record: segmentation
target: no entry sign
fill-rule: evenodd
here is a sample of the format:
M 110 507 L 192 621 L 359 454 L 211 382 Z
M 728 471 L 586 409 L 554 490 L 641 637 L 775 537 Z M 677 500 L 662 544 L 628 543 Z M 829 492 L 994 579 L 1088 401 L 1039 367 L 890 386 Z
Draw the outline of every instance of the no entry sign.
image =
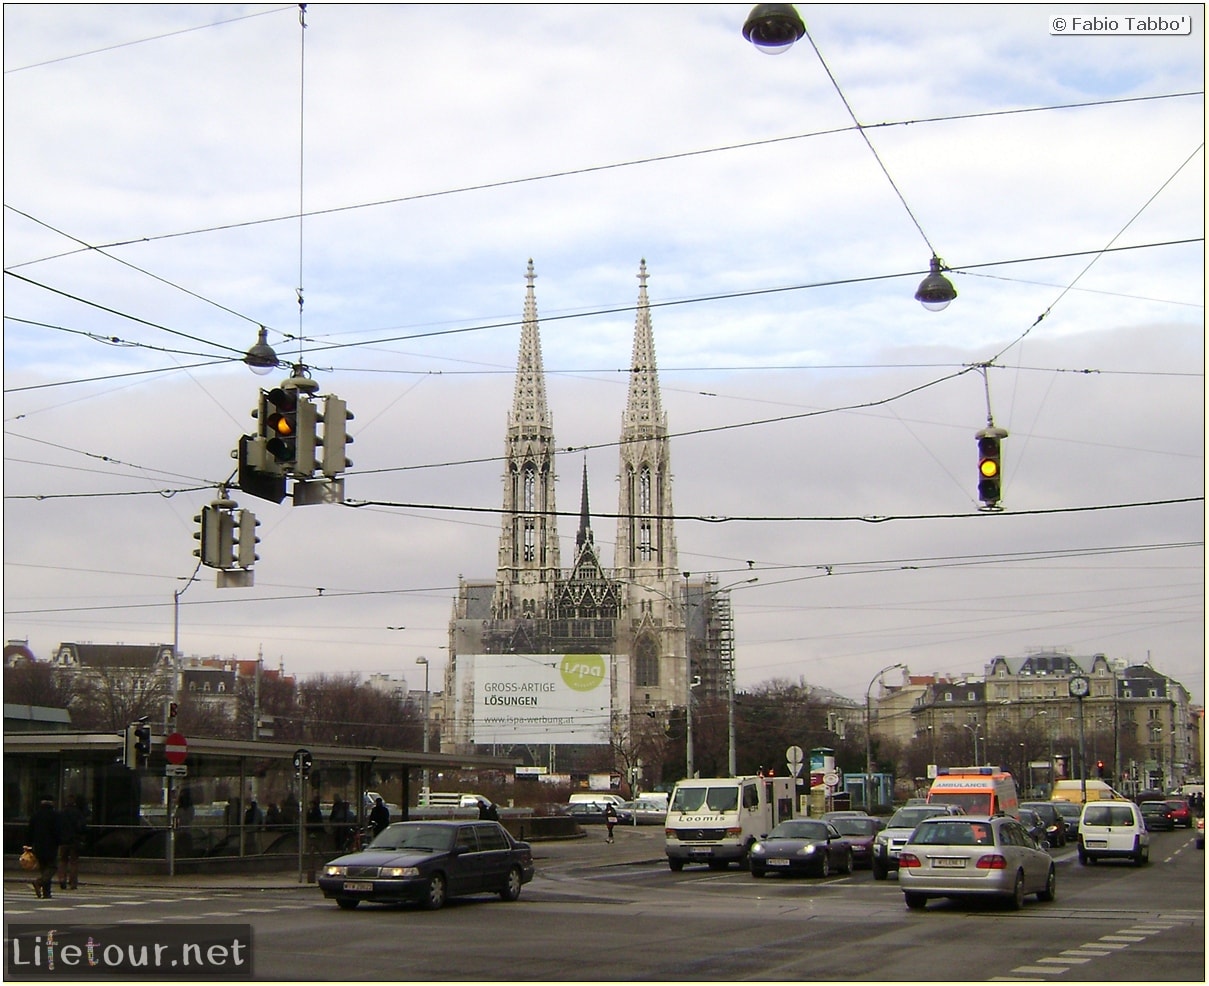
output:
M 170 764 L 183 764 L 186 759 L 188 747 L 186 737 L 177 731 L 168 735 L 165 740 L 165 759 Z

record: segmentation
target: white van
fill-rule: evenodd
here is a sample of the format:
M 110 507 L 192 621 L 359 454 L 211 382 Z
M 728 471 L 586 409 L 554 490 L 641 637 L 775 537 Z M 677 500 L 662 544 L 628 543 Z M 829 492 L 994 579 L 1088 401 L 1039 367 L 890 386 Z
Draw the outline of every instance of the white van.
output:
M 1150 836 L 1138 806 L 1131 801 L 1091 800 L 1089 790 L 1089 800 L 1083 805 L 1079 825 L 1078 857 L 1081 864 L 1093 863 L 1103 858 L 1124 858 L 1132 860 L 1139 867 L 1149 861 Z
M 617 808 L 624 804 L 624 799 L 615 793 L 594 791 L 592 792 L 576 792 L 571 794 L 568 800 L 568 804 L 597 804 L 603 807 L 611 803 Z
M 695 778 L 678 781 L 671 797 L 665 824 L 665 850 L 671 870 L 680 871 L 686 862 L 707 863 L 711 869 L 725 869 L 733 860 L 745 868 L 751 846 L 767 835 L 780 820 L 794 817 L 794 778 L 747 776 L 724 778 Z

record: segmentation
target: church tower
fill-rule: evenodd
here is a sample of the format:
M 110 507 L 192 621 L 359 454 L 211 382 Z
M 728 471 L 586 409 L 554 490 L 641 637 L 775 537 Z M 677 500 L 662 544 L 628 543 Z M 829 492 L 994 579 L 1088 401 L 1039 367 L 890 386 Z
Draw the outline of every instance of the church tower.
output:
M 508 420 L 502 522 L 495 596 L 492 607 L 494 619 L 546 618 L 561 574 L 555 498 L 554 440 L 552 418 L 547 405 L 534 284 L 533 260 L 528 261 L 527 284 L 513 404 Z
M 640 282 L 627 404 L 623 414 L 620 440 L 619 499 L 614 574 L 626 591 L 626 618 L 620 629 L 621 651 L 629 656 L 631 671 L 630 695 L 633 708 L 671 708 L 684 706 L 688 671 L 686 653 L 687 578 L 682 581 L 678 567 L 673 516 L 669 438 L 660 396 L 647 288 L 646 260 L 642 260 L 638 276 Z
M 619 578 L 644 582 L 664 582 L 678 574 L 673 520 L 670 459 L 666 417 L 661 403 L 646 282 L 648 277 L 644 259 L 638 277 L 640 282 L 627 403 L 623 416 L 620 444 L 620 494 L 615 569 Z

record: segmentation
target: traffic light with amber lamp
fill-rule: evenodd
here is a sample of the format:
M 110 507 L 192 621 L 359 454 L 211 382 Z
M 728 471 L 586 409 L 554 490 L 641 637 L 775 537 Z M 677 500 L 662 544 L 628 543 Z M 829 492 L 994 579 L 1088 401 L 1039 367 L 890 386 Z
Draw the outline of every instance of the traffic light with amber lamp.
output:
M 981 509 L 996 510 L 1001 497 L 1001 475 L 1002 471 L 1001 448 L 1001 440 L 1007 437 L 1008 432 L 1001 428 L 990 426 L 976 433 L 978 445 L 978 496 L 983 505 Z
M 296 460 L 298 395 L 297 390 L 278 387 L 262 393 L 261 410 L 259 414 L 261 435 L 265 440 L 265 448 L 275 462 L 287 469 L 292 468 Z

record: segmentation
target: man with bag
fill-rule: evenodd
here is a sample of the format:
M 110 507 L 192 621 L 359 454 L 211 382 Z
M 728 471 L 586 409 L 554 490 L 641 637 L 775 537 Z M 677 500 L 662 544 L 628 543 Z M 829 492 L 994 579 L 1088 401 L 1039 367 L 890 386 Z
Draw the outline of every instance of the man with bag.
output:
M 45 795 L 31 815 L 27 828 L 26 841 L 32 849 L 38 861 L 37 877 L 31 884 L 38 898 L 50 898 L 52 884 L 55 874 L 60 841 L 58 817 L 53 800 Z

